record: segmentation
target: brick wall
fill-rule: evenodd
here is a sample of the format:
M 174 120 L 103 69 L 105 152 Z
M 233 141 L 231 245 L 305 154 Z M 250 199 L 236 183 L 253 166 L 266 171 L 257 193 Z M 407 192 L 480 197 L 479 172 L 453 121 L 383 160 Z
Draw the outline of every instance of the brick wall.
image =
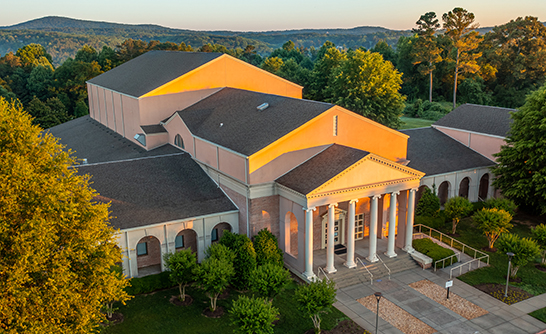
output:
M 257 234 L 262 229 L 266 228 L 280 240 L 280 224 L 285 222 L 280 222 L 279 213 L 279 198 L 278 194 L 273 196 L 263 197 L 250 200 L 250 227 L 251 237 Z
M 161 262 L 161 250 L 160 241 L 156 238 L 152 236 L 147 236 L 149 237 L 142 238 L 139 243 L 147 242 L 147 249 L 148 253 L 147 255 L 137 256 L 137 267 L 140 268 L 155 265 L 159 265 Z
M 176 251 L 180 251 L 181 250 L 190 248 L 191 249 L 193 253 L 197 253 L 197 233 L 193 230 L 189 229 L 185 229 L 177 234 L 178 235 L 182 235 L 183 237 L 184 247 L 182 248 L 177 248 Z

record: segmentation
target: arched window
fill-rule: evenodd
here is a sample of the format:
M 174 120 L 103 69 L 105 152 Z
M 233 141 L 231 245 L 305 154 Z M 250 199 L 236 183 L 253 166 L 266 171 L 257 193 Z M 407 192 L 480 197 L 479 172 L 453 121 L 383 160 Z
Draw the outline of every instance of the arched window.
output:
M 459 189 L 459 196 L 462 197 L 467 198 L 468 200 L 469 190 L 470 179 L 467 177 L 466 177 L 460 182 Z
M 175 137 L 174 142 L 175 146 L 177 146 L 183 149 L 185 149 L 184 144 L 182 137 L 178 134 Z

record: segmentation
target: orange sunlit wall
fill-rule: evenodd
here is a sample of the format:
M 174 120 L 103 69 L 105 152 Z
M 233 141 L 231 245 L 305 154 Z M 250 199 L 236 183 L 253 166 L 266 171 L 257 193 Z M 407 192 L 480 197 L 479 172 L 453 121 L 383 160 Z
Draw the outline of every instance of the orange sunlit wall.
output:
M 284 153 L 311 147 L 335 143 L 370 152 L 393 161 L 405 160 L 407 152 L 407 142 L 408 136 L 372 121 L 340 107 L 336 106 L 289 134 L 249 157 L 249 172 L 251 173 Z M 335 125 L 336 121 L 333 116 L 337 116 L 337 126 Z

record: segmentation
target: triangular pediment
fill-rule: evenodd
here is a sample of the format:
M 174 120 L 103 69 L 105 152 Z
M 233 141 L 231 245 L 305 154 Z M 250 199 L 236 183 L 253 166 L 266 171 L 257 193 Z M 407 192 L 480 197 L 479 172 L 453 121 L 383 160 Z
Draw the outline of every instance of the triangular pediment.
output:
M 323 193 L 328 193 L 336 191 L 378 185 L 402 182 L 413 179 L 419 179 L 425 174 L 418 171 L 372 154 L 370 154 L 312 191 L 307 195 L 313 195 Z

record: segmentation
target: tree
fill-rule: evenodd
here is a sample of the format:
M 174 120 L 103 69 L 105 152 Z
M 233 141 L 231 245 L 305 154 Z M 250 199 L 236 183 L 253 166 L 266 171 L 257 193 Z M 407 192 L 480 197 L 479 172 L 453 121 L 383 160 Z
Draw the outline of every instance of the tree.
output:
M 390 62 L 384 61 L 380 54 L 367 51 L 357 50 L 347 52 L 347 57 L 334 72 L 331 85 L 332 95 L 330 101 L 389 127 L 398 128 L 400 124 L 399 118 L 404 108 L 404 97 L 399 92 L 402 81 L 401 75 Z
M 546 138 L 543 133 L 546 125 L 546 85 L 528 96 L 525 105 L 511 115 L 513 122 L 509 133 L 505 140 L 507 145 L 502 146 L 500 152 L 494 155 L 499 163 L 492 169 L 496 177 L 493 183 L 495 187 L 501 189 L 503 196 L 512 200 L 520 207 L 527 208 L 545 214 L 546 210 L 546 164 L 544 160 L 546 153 Z
M 202 261 L 201 265 L 198 266 L 195 271 L 196 277 L 201 287 L 206 293 L 209 298 L 211 303 L 210 310 L 215 311 L 217 307 L 217 298 L 227 287 L 235 272 L 233 264 L 225 258 L 210 257 Z
M 268 229 L 264 228 L 258 232 L 253 241 L 254 247 L 256 254 L 257 265 L 260 266 L 270 263 L 282 267 L 284 263 L 283 260 L 283 251 L 278 247 L 278 243 L 277 239 Z
M 517 207 L 513 201 L 509 199 L 505 198 L 489 198 L 491 199 L 487 199 L 484 203 L 484 208 L 494 208 L 508 212 L 510 215 L 514 216 L 516 212 L 517 208 Z
M 331 91 L 328 83 L 333 79 L 333 72 L 338 68 L 342 61 L 346 60 L 346 53 L 342 53 L 339 49 L 337 49 L 333 43 L 327 41 L 318 51 L 317 60 L 315 61 L 312 73 L 312 79 L 310 85 L 310 97 L 315 100 L 324 101 L 331 98 Z
M 505 254 L 511 251 L 514 255 L 512 259 L 512 266 L 510 276 L 512 277 L 516 277 L 518 269 L 522 266 L 524 266 L 532 259 L 540 255 L 540 249 L 536 241 L 530 238 L 522 238 L 515 234 L 505 233 L 497 241 L 499 251 Z
M 121 251 L 116 245 L 115 232 L 108 224 L 108 205 L 92 201 L 98 194 L 89 187 L 89 176 L 78 175 L 76 168 L 70 168 L 76 164 L 76 159 L 63 151 L 57 140 L 37 126 L 31 124 L 31 119 L 18 104 L 9 103 L 0 97 L 0 195 L 0 297 L 0 331 L 7 333 L 90 333 L 105 316 L 101 313 L 102 306 L 112 300 L 126 301 L 129 297 L 123 289 L 128 282 L 110 269 L 121 260 Z
M 513 225 L 509 223 L 512 219 L 512 215 L 506 211 L 501 209 L 501 210 L 494 208 L 489 209 L 485 208 L 477 212 L 472 216 L 473 220 L 476 224 L 478 229 L 482 230 L 486 236 L 489 242 L 489 249 L 493 249 L 495 241 L 499 238 L 501 234 L 509 232 L 509 229 L 513 227 Z
M 290 275 L 288 271 L 282 267 L 271 263 L 267 263 L 253 270 L 250 276 L 250 289 L 256 293 L 271 300 L 275 297 L 290 280 Z
M 435 193 L 435 187 L 433 184 L 433 189 L 432 191 L 427 187 L 424 188 L 422 195 L 416 206 L 416 210 L 415 215 L 421 216 L 436 217 L 440 209 L 440 200 Z
M 415 65 L 420 64 L 419 68 L 419 72 L 429 76 L 429 102 L 432 102 L 433 70 L 435 70 L 435 64 L 442 61 L 442 58 L 440 54 L 440 49 L 437 44 L 434 36 L 436 31 L 440 26 L 439 22 L 434 12 L 427 12 L 426 14 L 422 15 L 416 23 L 418 27 L 412 30 L 412 32 L 417 34 L 418 37 L 414 46 L 414 53 L 413 55 L 415 59 L 413 63 Z
M 39 44 L 31 43 L 17 50 L 16 55 L 20 60 L 22 65 L 26 67 L 32 68 L 39 65 L 51 67 L 52 68 L 51 64 L 52 60 L 51 56 L 46 51 L 44 47 Z
M 533 237 L 542 248 L 542 264 L 546 264 L 546 224 L 541 224 L 537 226 L 532 228 L 532 231 Z
M 295 296 L 300 308 L 303 313 L 311 318 L 315 329 L 315 333 L 320 333 L 320 325 L 321 321 L 320 314 L 328 312 L 335 301 L 336 291 L 334 282 L 327 279 L 321 280 L 299 286 L 296 292 Z
M 220 240 L 220 244 L 221 244 L 229 248 L 235 254 L 235 258 L 233 261 L 235 272 L 232 283 L 237 289 L 242 290 L 249 288 L 249 281 L 251 273 L 256 267 L 256 254 L 251 240 L 245 235 L 232 233 L 226 230 Z
M 261 68 L 269 72 L 274 73 L 275 73 L 280 70 L 280 69 L 283 65 L 283 61 L 281 58 L 277 57 L 268 57 L 262 64 Z
M 237 328 L 233 333 L 250 334 L 273 334 L 273 321 L 278 320 L 279 310 L 272 306 L 272 302 L 261 298 L 251 298 L 241 295 L 237 300 L 233 302 L 233 305 L 229 312 L 232 316 L 232 322 Z
M 468 216 L 472 211 L 473 207 L 469 200 L 463 197 L 458 196 L 450 198 L 444 205 L 446 215 L 452 219 L 452 234 L 455 234 L 457 226 L 461 219 Z
M 457 86 L 459 73 L 476 73 L 480 68 L 476 61 L 481 55 L 481 53 L 470 53 L 478 47 L 481 39 L 478 32 L 473 30 L 478 27 L 478 24 L 474 24 L 475 17 L 473 13 L 470 13 L 466 10 L 457 6 L 450 12 L 443 14 L 442 18 L 444 22 L 443 26 L 445 30 L 445 35 L 449 37 L 453 43 L 455 51 L 455 68 L 454 77 L 453 100 L 453 108 L 456 108 L 456 100 Z
M 175 283 L 179 285 L 180 299 L 185 302 L 185 287 L 194 280 L 194 272 L 197 266 L 197 260 L 195 254 L 189 249 L 185 249 L 177 252 L 165 254 L 164 258 L 166 266 L 169 271 L 169 277 L 173 283 Z

